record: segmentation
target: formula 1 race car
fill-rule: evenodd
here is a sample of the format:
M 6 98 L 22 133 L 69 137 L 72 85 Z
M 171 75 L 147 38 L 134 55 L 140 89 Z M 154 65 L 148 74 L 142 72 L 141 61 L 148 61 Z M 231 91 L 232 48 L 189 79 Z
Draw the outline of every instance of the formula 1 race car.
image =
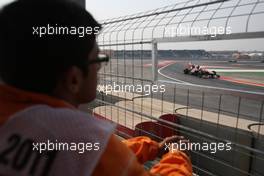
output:
M 211 78 L 215 79 L 220 78 L 220 74 L 219 76 L 215 71 L 211 71 L 204 68 L 200 67 L 200 65 L 196 65 L 192 64 L 189 63 L 187 67 L 183 70 L 184 74 L 188 74 L 196 76 L 202 78 Z

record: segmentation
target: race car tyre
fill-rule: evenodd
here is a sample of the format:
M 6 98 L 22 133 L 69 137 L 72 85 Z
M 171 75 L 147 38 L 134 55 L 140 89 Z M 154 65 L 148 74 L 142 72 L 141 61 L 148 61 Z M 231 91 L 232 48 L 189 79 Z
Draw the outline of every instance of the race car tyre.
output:
M 188 69 L 184 69 L 184 74 L 189 74 L 189 70 Z

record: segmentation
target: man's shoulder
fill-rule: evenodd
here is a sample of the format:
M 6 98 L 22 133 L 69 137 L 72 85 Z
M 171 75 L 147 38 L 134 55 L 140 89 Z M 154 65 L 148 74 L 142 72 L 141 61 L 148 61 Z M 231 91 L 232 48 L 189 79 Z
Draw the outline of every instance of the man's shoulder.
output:
M 87 136 L 87 134 L 96 133 L 104 134 L 109 133 L 113 133 L 115 126 L 108 122 L 103 121 L 92 116 L 86 113 L 80 111 L 76 109 L 64 108 L 55 108 L 45 105 L 36 105 L 23 110 L 19 112 L 14 115 L 10 119 L 3 127 L 4 129 L 6 125 L 9 130 L 11 126 L 12 129 L 23 130 L 24 132 L 29 131 L 33 131 L 41 135 L 47 135 L 55 137 L 61 136 L 60 137 L 66 136 L 69 138 L 77 136 Z
M 106 148 L 110 138 L 114 132 L 115 126 L 111 124 L 95 118 L 87 114 L 74 109 L 64 108 L 55 108 L 44 105 L 37 105 L 21 111 L 12 116 L 4 125 L 0 127 L 0 151 L 2 151 L 10 145 L 13 141 L 17 142 L 17 148 L 16 149 L 20 151 L 20 147 L 29 147 L 22 150 L 20 156 L 32 156 L 28 161 L 36 161 L 33 155 L 37 155 L 40 158 L 47 161 L 49 156 L 54 158 L 50 171 L 50 175 L 90 175 L 96 166 Z M 0 174 L 11 173 L 16 176 L 18 171 L 5 165 L 0 165 Z M 48 155 L 51 150 L 53 155 Z M 30 151 L 30 155 L 26 152 Z
M 77 109 L 73 109 L 65 107 L 65 108 L 56 108 L 46 105 L 37 105 L 26 109 L 16 114 L 15 116 L 24 116 L 28 118 L 29 118 L 33 116 L 35 117 L 35 120 L 43 120 L 42 122 L 50 121 L 54 122 L 59 121 L 60 123 L 64 121 L 67 121 L 67 123 L 71 123 L 83 125 L 86 125 L 86 123 L 95 123 L 99 125 L 103 124 L 106 125 L 110 125 L 110 123 L 96 118 L 90 114 L 88 113 L 83 112 Z

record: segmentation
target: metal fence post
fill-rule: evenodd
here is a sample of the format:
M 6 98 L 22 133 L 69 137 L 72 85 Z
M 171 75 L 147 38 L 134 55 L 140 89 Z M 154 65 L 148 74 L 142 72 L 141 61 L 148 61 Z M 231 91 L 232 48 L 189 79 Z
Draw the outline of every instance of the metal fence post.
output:
M 152 80 L 155 81 L 157 80 L 157 68 L 158 64 L 157 53 L 157 43 L 154 39 L 152 42 Z

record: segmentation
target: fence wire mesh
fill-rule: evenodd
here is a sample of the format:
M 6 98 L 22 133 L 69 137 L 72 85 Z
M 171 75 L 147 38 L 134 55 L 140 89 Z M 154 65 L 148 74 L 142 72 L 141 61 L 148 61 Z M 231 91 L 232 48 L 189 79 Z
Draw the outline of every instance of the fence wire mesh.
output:
M 117 134 L 126 138 L 139 135 L 147 135 L 158 141 L 169 135 L 178 134 L 183 135 L 193 143 L 197 144 L 190 152 L 194 170 L 197 175 L 217 175 L 221 176 L 230 175 L 238 176 L 251 175 L 259 176 L 264 175 L 264 141 L 264 88 L 259 88 L 255 90 L 240 90 L 223 87 L 219 87 L 211 82 L 207 85 L 193 84 L 182 80 L 166 77 L 166 67 L 177 67 L 177 63 L 185 63 L 188 58 L 177 60 L 177 52 L 171 49 L 169 57 L 166 50 L 159 50 L 159 44 L 168 42 L 172 43 L 190 41 L 207 41 L 211 40 L 264 38 L 264 24 L 261 20 L 264 16 L 264 0 L 190 0 L 150 11 L 102 21 L 103 29 L 98 39 L 100 50 L 110 56 L 110 62 L 100 70 L 97 100 L 90 106 L 97 117 L 105 118 L 118 124 Z M 210 29 L 214 27 L 223 27 L 222 34 L 200 33 L 192 29 Z M 215 146 L 220 143 L 223 145 L 217 152 Z M 207 144 L 208 149 L 204 151 L 201 147 Z M 224 148 L 230 145 L 230 150 L 221 150 Z M 232 28 L 232 33 L 228 33 L 228 27 Z M 179 29 L 187 29 L 179 34 Z M 213 59 L 206 56 L 207 60 Z M 175 75 L 179 74 L 175 70 Z

